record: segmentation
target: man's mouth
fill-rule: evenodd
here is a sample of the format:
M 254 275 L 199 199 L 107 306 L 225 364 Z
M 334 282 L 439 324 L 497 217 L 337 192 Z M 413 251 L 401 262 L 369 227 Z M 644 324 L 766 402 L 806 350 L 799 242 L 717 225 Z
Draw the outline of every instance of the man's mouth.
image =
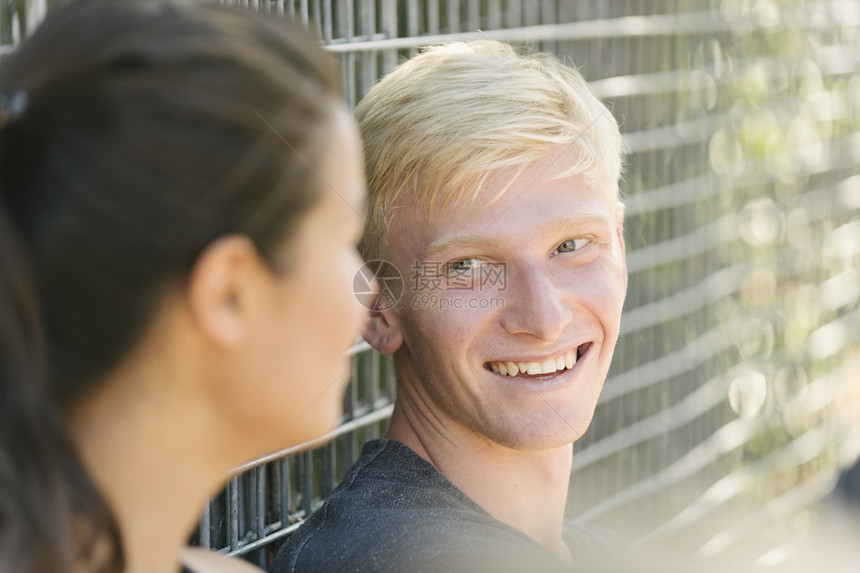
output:
M 514 377 L 520 376 L 526 377 L 551 375 L 566 370 L 572 369 L 576 364 L 589 349 L 592 343 L 588 342 L 553 358 L 542 361 L 496 361 L 484 363 L 484 367 L 498 374 Z

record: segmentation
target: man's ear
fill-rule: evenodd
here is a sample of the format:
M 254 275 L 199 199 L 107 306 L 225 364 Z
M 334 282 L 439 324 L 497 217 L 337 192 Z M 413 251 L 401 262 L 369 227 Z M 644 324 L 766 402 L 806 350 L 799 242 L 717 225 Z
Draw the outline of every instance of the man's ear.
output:
M 254 244 L 249 238 L 241 235 L 229 235 L 218 238 L 208 245 L 198 257 L 190 273 L 186 289 L 186 299 L 194 322 L 206 338 L 220 347 L 235 347 L 241 344 L 247 334 L 251 311 L 256 298 L 254 291 L 259 278 L 261 260 Z
M 383 354 L 389 355 L 394 353 L 401 345 L 403 341 L 402 333 L 400 329 L 399 317 L 394 312 L 392 308 L 385 310 L 371 310 L 369 318 L 365 325 L 363 333 L 363 337 L 374 349 Z

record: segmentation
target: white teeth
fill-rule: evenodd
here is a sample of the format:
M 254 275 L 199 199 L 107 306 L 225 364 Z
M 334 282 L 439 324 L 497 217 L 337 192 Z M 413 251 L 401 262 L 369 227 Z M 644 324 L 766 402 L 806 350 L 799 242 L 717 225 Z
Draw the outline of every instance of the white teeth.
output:
M 494 362 L 489 364 L 493 372 L 503 375 L 514 377 L 521 373 L 532 375 L 550 374 L 567 369 L 573 368 L 577 361 L 577 350 L 572 350 L 561 356 L 541 362 Z
M 572 351 L 570 351 L 565 354 L 564 360 L 565 364 L 565 368 L 570 369 L 575 365 L 576 361 L 576 354 Z

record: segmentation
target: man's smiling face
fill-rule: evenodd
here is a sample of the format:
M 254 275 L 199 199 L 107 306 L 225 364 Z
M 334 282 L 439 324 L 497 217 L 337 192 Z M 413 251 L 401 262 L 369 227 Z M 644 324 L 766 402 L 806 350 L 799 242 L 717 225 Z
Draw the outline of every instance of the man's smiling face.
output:
M 419 208 L 402 208 L 390 226 L 387 257 L 405 274 L 439 269 L 440 277 L 413 276 L 398 306 L 388 312 L 394 339 L 403 339 L 394 356 L 399 378 L 398 400 L 404 400 L 440 432 L 470 432 L 514 449 L 541 449 L 573 442 L 587 430 L 608 371 L 618 333 L 627 280 L 622 233 L 623 207 L 616 204 L 614 187 L 589 181 L 584 175 L 557 177 L 578 159 L 569 149 L 528 166 L 497 201 L 486 205 L 510 181 L 517 169 L 499 171 L 488 179 L 478 199 L 436 209 L 430 218 Z

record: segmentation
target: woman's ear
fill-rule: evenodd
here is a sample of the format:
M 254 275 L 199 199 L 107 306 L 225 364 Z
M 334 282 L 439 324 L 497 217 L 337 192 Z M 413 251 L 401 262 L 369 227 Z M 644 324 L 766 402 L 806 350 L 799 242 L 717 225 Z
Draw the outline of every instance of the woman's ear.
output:
M 371 310 L 369 318 L 365 325 L 363 333 L 363 338 L 375 349 L 381 353 L 388 355 L 392 354 L 401 346 L 403 339 L 400 328 L 399 317 L 394 313 L 393 309 L 382 310 Z
M 198 257 L 191 271 L 186 289 L 187 302 L 193 319 L 204 336 L 220 347 L 235 347 L 242 344 L 248 334 L 248 326 L 252 316 L 252 307 L 257 298 L 255 291 L 258 285 L 261 261 L 255 246 L 249 238 L 241 235 L 229 235 L 218 238 L 208 245 Z

